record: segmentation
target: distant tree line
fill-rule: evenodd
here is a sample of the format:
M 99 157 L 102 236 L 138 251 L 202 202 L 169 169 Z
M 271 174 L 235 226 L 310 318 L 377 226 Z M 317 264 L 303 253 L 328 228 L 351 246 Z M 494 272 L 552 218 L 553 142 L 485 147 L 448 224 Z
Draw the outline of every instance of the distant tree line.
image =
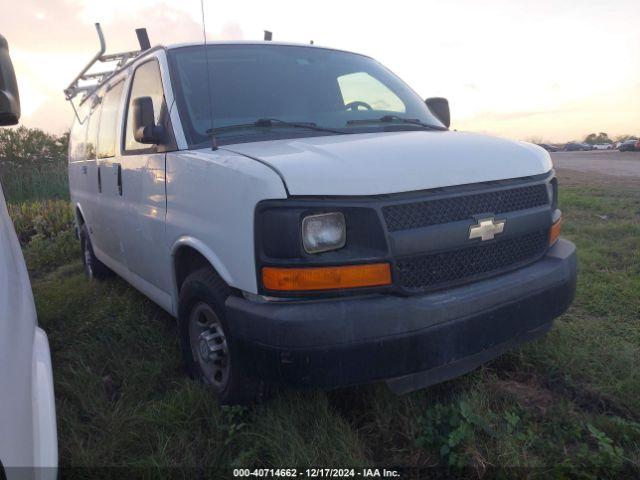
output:
M 597 144 L 609 144 L 614 142 L 610 139 L 607 133 L 603 132 L 597 133 L 599 134 L 593 133 L 588 134 L 585 138 L 584 142 L 592 145 Z
M 69 132 L 60 135 L 50 134 L 41 130 L 21 126 L 17 128 L 0 129 L 0 177 L 5 197 L 8 202 L 20 202 L 33 199 L 68 198 L 67 175 L 67 153 L 69 141 Z
M 617 136 L 612 139 L 604 131 L 599 133 L 590 133 L 585 137 L 584 142 L 592 145 L 597 144 L 608 144 L 616 142 L 624 141 L 630 139 L 636 139 L 639 137 L 632 135 L 627 134 Z
M 69 132 L 59 136 L 47 133 L 42 130 L 21 126 L 17 128 L 0 129 L 0 176 L 9 171 L 38 169 L 49 166 L 56 166 L 66 163 L 69 138 Z
M 631 139 L 637 140 L 639 136 L 627 134 L 611 137 L 605 132 L 601 132 L 597 133 L 591 133 L 585 136 L 583 142 L 591 145 L 600 144 L 610 144 L 620 142 Z M 567 142 L 553 142 L 545 140 L 542 136 L 530 136 L 525 138 L 525 141 L 537 144 L 546 144 L 559 145 Z

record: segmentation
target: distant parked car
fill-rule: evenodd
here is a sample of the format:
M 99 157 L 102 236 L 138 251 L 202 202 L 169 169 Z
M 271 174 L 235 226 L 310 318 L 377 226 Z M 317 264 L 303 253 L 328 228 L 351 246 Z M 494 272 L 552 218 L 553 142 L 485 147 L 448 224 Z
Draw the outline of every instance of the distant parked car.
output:
M 640 151 L 640 139 L 636 141 L 635 147 L 636 151 Z
M 549 152 L 556 152 L 560 150 L 560 148 L 554 145 L 539 143 L 537 145 L 543 148 Z
M 608 150 L 612 148 L 611 145 L 612 144 L 603 143 L 599 143 L 601 144 L 597 144 L 593 145 L 593 149 L 596 150 Z
M 565 145 L 564 150 L 567 151 L 583 151 L 586 149 L 584 144 L 577 142 L 569 142 Z
M 638 142 L 639 141 L 635 139 L 631 139 L 623 142 L 622 143 L 619 147 L 619 151 L 634 151 L 637 149 L 636 146 Z

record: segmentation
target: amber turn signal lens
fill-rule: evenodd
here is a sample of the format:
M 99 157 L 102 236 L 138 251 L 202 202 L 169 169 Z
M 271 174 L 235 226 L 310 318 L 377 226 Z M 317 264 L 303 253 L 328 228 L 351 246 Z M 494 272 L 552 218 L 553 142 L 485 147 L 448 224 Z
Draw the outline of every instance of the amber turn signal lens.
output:
M 391 272 L 389 263 L 325 267 L 289 268 L 263 267 L 262 272 L 263 285 L 269 290 L 288 291 L 309 291 L 380 286 L 391 284 Z
M 563 219 L 561 218 L 554 223 L 553 223 L 550 231 L 549 242 L 549 246 L 552 246 L 558 239 L 560 235 L 563 221 Z

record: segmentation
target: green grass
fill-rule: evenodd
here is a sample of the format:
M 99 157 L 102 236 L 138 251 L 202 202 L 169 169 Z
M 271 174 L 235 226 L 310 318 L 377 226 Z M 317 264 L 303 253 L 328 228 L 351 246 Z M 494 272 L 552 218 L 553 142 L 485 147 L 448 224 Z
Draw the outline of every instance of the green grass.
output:
M 67 161 L 37 167 L 8 169 L 0 172 L 0 176 L 6 200 L 9 202 L 16 203 L 32 200 L 61 199 L 69 199 L 68 178 Z
M 40 323 L 48 333 L 52 351 L 58 414 L 60 459 L 62 466 L 99 466 L 110 465 L 143 467 L 182 466 L 209 467 L 250 466 L 451 465 L 450 476 L 476 476 L 494 468 L 525 467 L 534 470 L 509 470 L 515 476 L 619 477 L 637 475 L 640 457 L 640 191 L 573 187 L 562 190 L 560 204 L 566 219 L 564 235 L 576 243 L 579 250 L 579 277 L 576 301 L 545 338 L 507 355 L 464 377 L 402 397 L 391 395 L 382 384 L 327 392 L 279 391 L 273 400 L 251 410 L 218 407 L 207 388 L 186 378 L 180 360 L 174 320 L 118 278 L 102 283 L 86 283 L 79 260 L 79 247 L 68 230 L 28 240 L 24 251 L 32 276 Z

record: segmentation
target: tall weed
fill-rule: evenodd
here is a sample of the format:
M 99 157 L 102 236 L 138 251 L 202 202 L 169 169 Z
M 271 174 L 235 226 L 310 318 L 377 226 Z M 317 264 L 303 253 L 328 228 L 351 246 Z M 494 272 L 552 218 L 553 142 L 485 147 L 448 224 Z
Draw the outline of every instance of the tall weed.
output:
M 44 200 L 42 201 L 30 201 L 16 204 L 12 203 L 8 203 L 8 208 L 9 214 L 13 221 L 16 232 L 22 246 L 26 245 L 36 238 L 41 239 L 51 239 L 66 231 L 71 230 L 74 220 L 72 210 L 68 201 L 64 200 Z

